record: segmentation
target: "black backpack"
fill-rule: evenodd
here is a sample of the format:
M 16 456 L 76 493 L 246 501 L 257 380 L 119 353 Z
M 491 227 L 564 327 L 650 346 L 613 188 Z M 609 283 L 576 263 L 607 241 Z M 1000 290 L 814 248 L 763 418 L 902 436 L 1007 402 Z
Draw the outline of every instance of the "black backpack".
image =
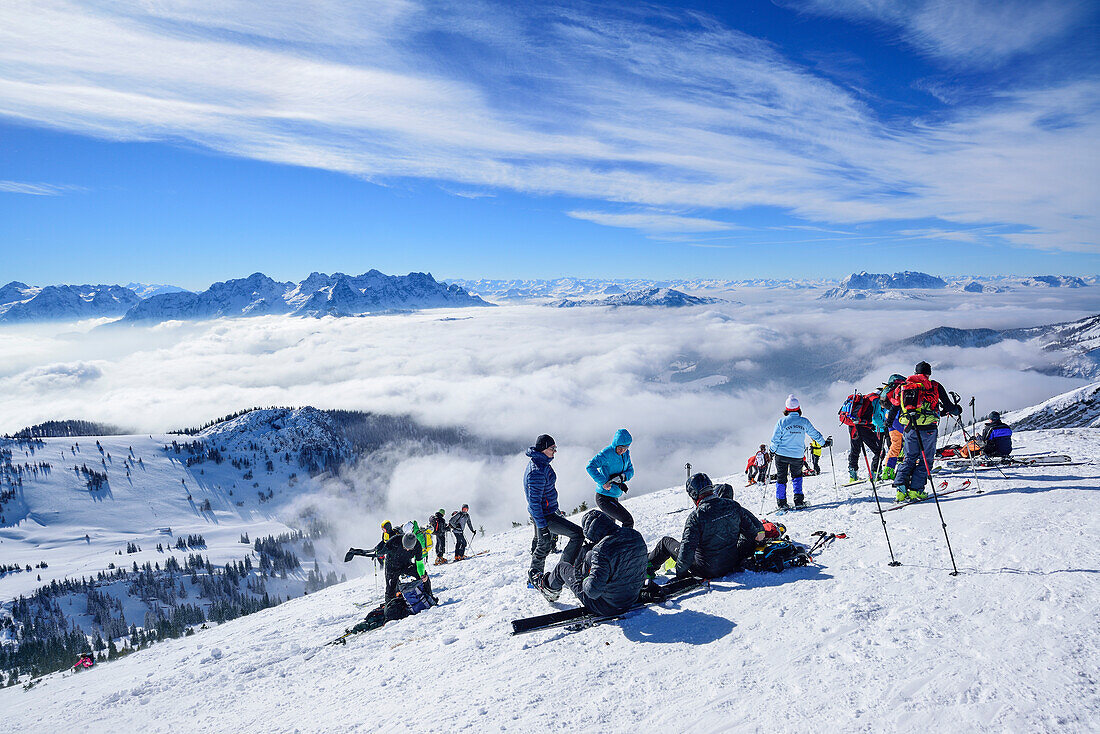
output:
M 385 621 L 390 621 L 403 619 L 409 616 L 409 609 L 406 601 L 401 595 L 384 603 L 384 613 Z
M 780 572 L 785 568 L 806 565 L 811 559 L 802 547 L 789 540 L 783 539 L 767 540 L 763 546 L 757 548 L 754 554 L 745 564 L 750 570 Z

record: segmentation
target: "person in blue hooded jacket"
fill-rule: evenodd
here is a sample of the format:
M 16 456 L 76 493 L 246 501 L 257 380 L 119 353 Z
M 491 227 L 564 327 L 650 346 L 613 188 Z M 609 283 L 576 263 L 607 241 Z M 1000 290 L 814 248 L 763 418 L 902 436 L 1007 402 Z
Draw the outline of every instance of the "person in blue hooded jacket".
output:
M 561 560 L 570 564 L 574 563 L 582 543 L 582 529 L 566 518 L 559 510 L 556 486 L 556 474 L 550 464 L 556 454 L 557 448 L 554 439 L 546 434 L 541 434 L 525 454 L 531 459 L 525 471 L 523 482 L 529 514 L 534 524 L 537 541 L 533 549 L 529 577 L 530 585 L 539 589 L 544 582 L 545 561 L 551 550 L 554 535 L 566 536 L 569 540 L 562 554 Z
M 627 489 L 626 483 L 633 478 L 634 472 L 629 451 L 632 438 L 627 429 L 623 428 L 616 432 L 611 443 L 594 456 L 587 465 L 587 471 L 597 485 L 595 500 L 597 508 L 627 528 L 632 528 L 634 523 L 631 515 L 622 505 L 619 499 Z
M 778 509 L 788 508 L 786 497 L 788 471 L 792 476 L 794 507 L 799 508 L 805 506 L 803 487 L 803 469 L 805 438 L 807 434 L 826 448 L 832 445 L 832 437 L 825 438 L 801 413 L 800 403 L 792 393 L 786 400 L 783 416 L 777 423 L 770 444 L 770 449 L 774 457 L 777 471 L 776 496 Z

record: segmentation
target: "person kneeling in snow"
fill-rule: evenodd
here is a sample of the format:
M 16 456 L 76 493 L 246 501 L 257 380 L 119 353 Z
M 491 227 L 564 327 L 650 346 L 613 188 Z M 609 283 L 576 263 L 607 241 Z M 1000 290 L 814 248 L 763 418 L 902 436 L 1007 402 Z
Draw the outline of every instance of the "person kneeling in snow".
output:
M 1003 423 L 999 412 L 995 411 L 990 413 L 981 437 L 983 442 L 983 454 L 990 457 L 1005 457 L 1010 456 L 1012 449 L 1012 429 L 1007 424 Z
M 538 587 L 548 600 L 556 601 L 563 587 L 568 586 L 588 610 L 599 615 L 615 615 L 626 611 L 638 600 L 646 579 L 647 558 L 645 541 L 639 532 L 629 527 L 621 527 L 607 514 L 599 510 L 591 510 L 583 518 L 581 524 L 585 538 L 593 545 L 591 549 L 578 555 L 575 563 L 559 562 Z
M 424 552 L 421 544 L 414 533 L 392 533 L 384 545 L 385 561 L 385 600 L 388 601 L 396 597 L 400 576 L 405 575 L 422 580 L 424 592 L 431 598 L 433 604 L 439 603 L 432 593 L 430 581 L 424 562 Z
M 744 561 L 754 553 L 756 546 L 764 537 L 764 526 L 755 516 L 731 498 L 719 496 L 708 475 L 700 473 L 689 478 L 686 488 L 687 493 L 696 506 L 686 520 L 681 542 L 666 536 L 649 552 L 647 574 L 651 579 L 664 563 L 671 558 L 676 560 L 676 576 L 693 575 L 703 578 L 718 578 L 741 568 Z

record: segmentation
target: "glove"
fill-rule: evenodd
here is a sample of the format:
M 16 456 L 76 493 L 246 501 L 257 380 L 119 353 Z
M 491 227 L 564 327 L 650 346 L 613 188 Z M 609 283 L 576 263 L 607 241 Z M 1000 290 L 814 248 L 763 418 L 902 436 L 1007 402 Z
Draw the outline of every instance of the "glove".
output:
M 823 448 L 828 448 L 832 446 L 833 445 L 833 441 L 831 436 L 830 436 L 828 437 L 827 437 L 822 445 Z

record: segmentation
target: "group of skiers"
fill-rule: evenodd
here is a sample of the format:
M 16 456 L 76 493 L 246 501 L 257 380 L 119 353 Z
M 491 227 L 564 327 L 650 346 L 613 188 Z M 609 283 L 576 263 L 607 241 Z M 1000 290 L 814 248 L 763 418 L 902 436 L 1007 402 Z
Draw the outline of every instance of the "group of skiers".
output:
M 382 536 L 380 542 L 370 551 L 354 548 L 349 549 L 344 560 L 349 562 L 355 555 L 372 558 L 383 564 L 385 580 L 385 601 L 391 600 L 397 595 L 401 576 L 407 576 L 419 581 L 424 592 L 434 605 L 439 603 L 432 593 L 430 580 L 425 564 L 427 547 L 434 544 L 436 551 L 436 565 L 446 563 L 446 539 L 449 532 L 455 535 L 454 561 L 462 561 L 465 557 L 467 543 L 464 530 L 469 529 L 472 535 L 477 535 L 469 516 L 469 505 L 463 504 L 461 510 L 453 511 L 448 521 L 445 517 L 445 509 L 439 509 L 429 520 L 427 529 L 422 529 L 417 521 L 412 520 L 397 528 L 388 520 L 381 524 Z
M 685 487 L 695 506 L 687 520 L 680 540 L 665 536 L 650 551 L 620 500 L 634 474 L 630 453 L 631 436 L 626 429 L 619 429 L 609 445 L 596 454 L 586 468 L 596 485 L 596 508 L 583 516 L 580 527 L 565 517 L 558 505 L 555 470 L 550 466 L 557 453 L 555 440 L 543 433 L 525 453 L 530 460 L 522 479 L 530 516 L 535 528 L 528 583 L 553 602 L 567 585 L 587 609 L 602 615 L 621 613 L 637 601 L 649 579 L 672 558 L 677 574 L 716 578 L 741 568 L 766 535 L 762 522 L 733 499 L 730 484 L 714 485 L 706 474 L 693 474 Z M 896 373 L 871 394 L 852 393 L 839 411 L 840 422 L 849 428 L 850 447 L 848 459 L 850 481 L 857 481 L 861 456 L 871 475 L 892 483 L 897 502 L 921 500 L 934 463 L 940 418 L 963 413 L 957 397 L 931 378 L 931 364 L 921 360 L 908 378 Z M 803 414 L 798 398 L 789 394 L 769 444 L 762 444 L 745 468 L 751 482 L 765 480 L 774 461 L 777 509 L 788 510 L 787 494 L 789 480 L 794 509 L 806 506 L 803 478 L 806 473 L 820 474 L 820 453 L 834 444 L 831 436 L 824 436 Z M 1011 429 L 993 412 L 980 441 L 986 455 L 1007 456 L 1011 449 Z M 558 535 L 568 539 L 558 564 L 547 573 L 546 560 Z M 805 459 L 808 438 L 813 466 Z

